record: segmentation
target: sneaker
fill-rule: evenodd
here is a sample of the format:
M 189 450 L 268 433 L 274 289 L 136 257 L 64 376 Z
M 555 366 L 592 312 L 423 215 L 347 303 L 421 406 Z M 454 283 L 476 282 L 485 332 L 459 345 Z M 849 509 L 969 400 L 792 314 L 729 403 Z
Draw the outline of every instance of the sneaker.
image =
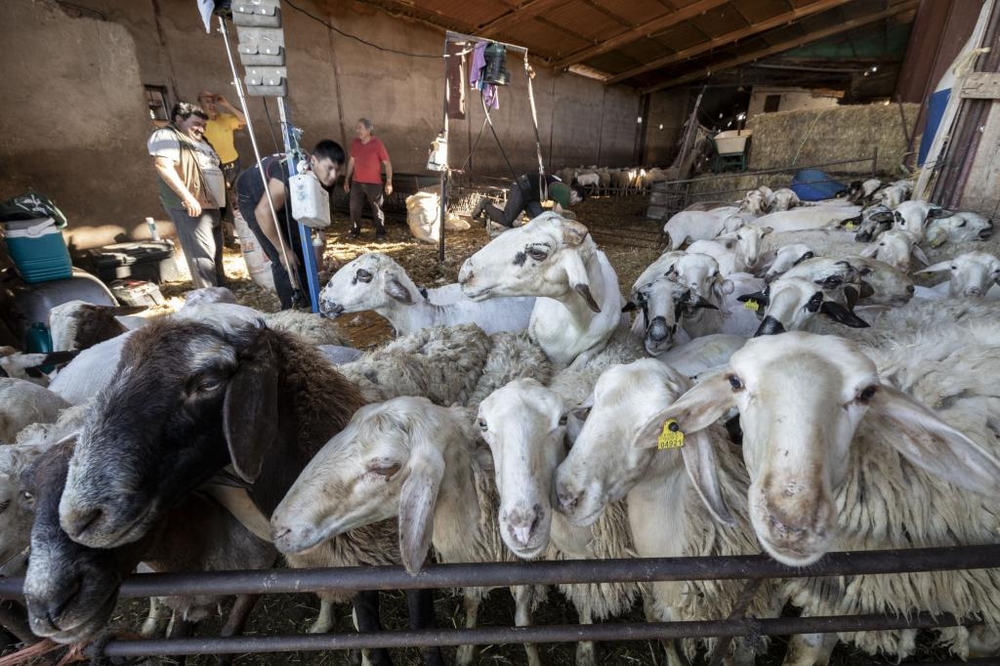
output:
M 487 199 L 483 196 L 474 208 L 471 213 L 472 220 L 476 220 L 483 216 L 484 216 L 486 207 L 489 203 Z
M 349 234 L 352 239 L 358 239 L 360 236 L 360 230 L 356 229 L 352 229 Z

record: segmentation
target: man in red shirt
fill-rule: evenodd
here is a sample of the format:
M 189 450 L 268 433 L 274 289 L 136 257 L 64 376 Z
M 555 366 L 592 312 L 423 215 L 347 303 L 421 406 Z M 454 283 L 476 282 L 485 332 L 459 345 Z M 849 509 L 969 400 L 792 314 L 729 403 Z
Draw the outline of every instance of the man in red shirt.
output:
M 344 190 L 350 194 L 350 219 L 352 224 L 351 237 L 357 239 L 360 235 L 362 213 L 366 198 L 371 206 L 376 232 L 376 241 L 381 242 L 386 239 L 385 216 L 382 208 L 385 195 L 392 195 L 392 166 L 385 146 L 379 139 L 373 136 L 373 124 L 368 118 L 360 118 L 355 128 L 358 135 L 351 143 L 345 177 Z M 381 166 L 384 165 L 386 178 L 384 188 L 381 173 Z

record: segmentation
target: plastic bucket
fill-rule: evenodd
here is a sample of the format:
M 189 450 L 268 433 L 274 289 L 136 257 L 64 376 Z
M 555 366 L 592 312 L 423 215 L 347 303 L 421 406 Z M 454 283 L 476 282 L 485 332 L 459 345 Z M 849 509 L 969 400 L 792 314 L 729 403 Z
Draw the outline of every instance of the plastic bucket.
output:
M 245 264 L 252 280 L 258 285 L 274 291 L 273 276 L 271 270 L 271 263 L 262 249 L 252 231 L 238 209 L 234 208 L 233 213 L 234 224 L 240 245 Z

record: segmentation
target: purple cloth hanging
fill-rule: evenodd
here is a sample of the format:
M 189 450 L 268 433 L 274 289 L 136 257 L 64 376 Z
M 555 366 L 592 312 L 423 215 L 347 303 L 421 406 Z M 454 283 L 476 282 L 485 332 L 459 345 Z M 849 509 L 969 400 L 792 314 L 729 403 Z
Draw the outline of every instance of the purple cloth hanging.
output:
M 480 91 L 484 98 L 486 106 L 494 109 L 499 108 L 499 100 L 497 87 L 493 84 L 485 83 L 481 78 L 486 65 L 485 54 L 487 42 L 477 42 L 473 49 L 473 56 L 471 62 L 469 79 L 471 87 Z

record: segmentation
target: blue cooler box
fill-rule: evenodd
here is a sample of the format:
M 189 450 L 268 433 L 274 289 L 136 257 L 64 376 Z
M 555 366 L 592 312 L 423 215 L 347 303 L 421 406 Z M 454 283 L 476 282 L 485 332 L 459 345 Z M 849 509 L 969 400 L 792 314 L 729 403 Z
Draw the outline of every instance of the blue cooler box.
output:
M 29 220 L 7 221 L 2 224 L 3 234 L 9 254 L 18 273 L 25 282 L 34 283 L 70 278 L 72 274 L 72 262 L 62 234 L 53 218 L 39 218 Z

